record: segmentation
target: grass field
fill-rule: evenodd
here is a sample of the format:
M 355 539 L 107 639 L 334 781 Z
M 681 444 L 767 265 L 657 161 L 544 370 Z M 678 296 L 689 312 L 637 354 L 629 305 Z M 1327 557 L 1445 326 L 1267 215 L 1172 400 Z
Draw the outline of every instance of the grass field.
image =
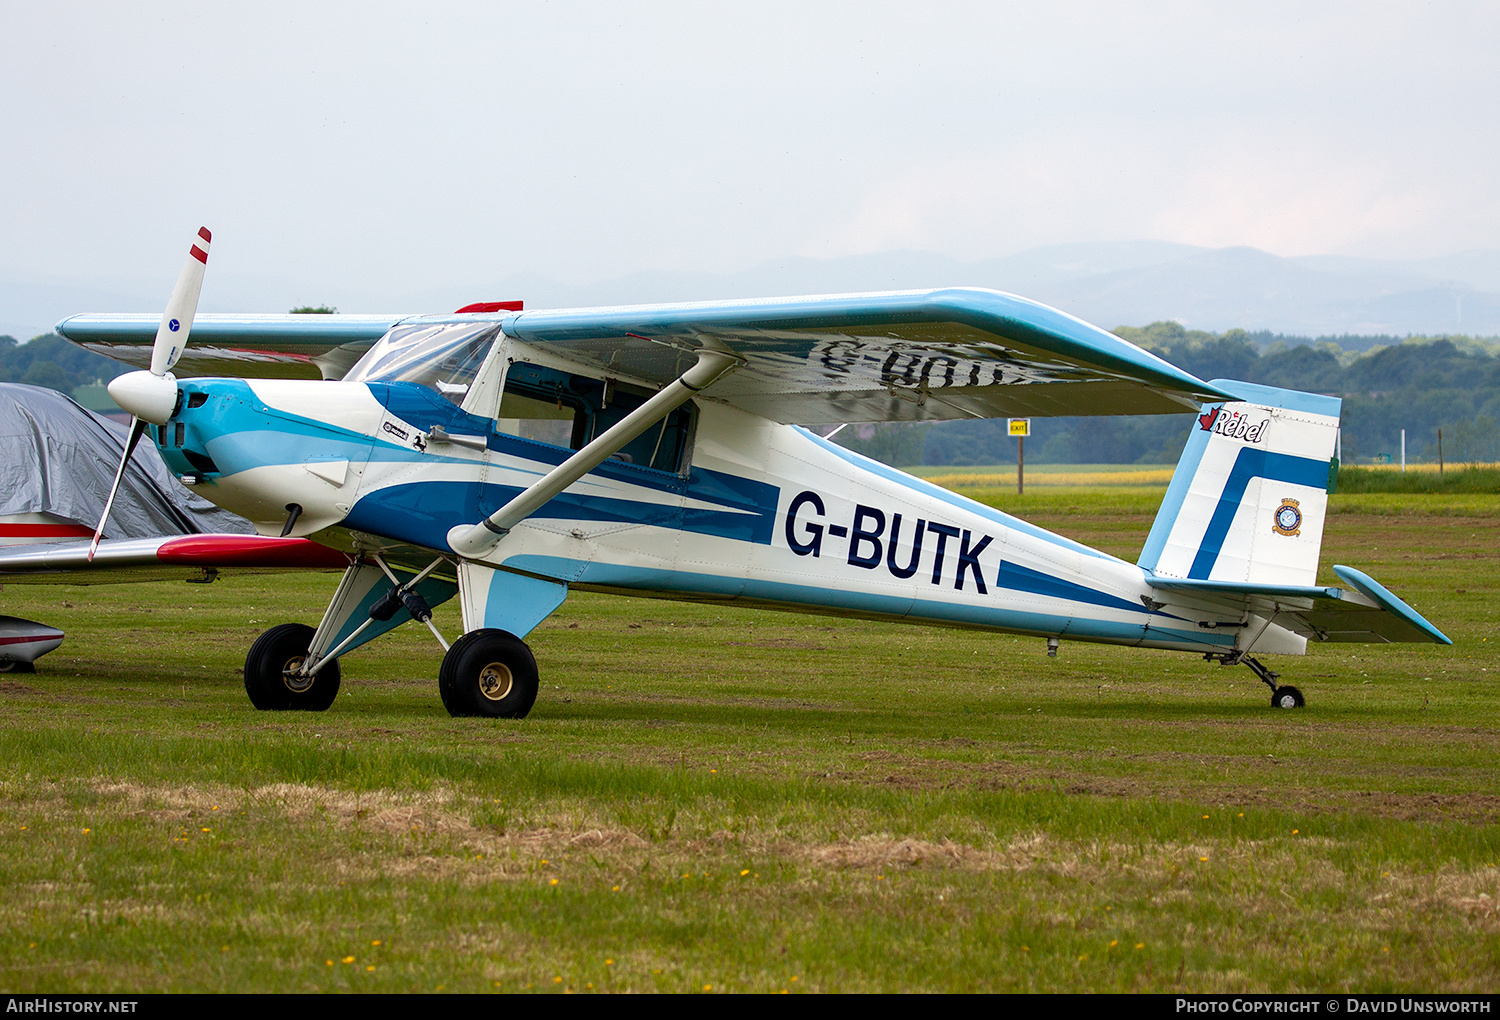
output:
M 1411 464 L 1405 472 L 1397 466 L 1371 466 L 1343 465 L 1338 473 L 1337 492 L 1349 494 L 1399 494 L 1500 495 L 1500 464 L 1449 464 L 1443 471 L 1438 464 Z M 1176 465 L 1126 465 L 1104 464 L 1087 465 L 1044 464 L 1025 467 L 1025 487 L 1043 490 L 1088 490 L 1142 488 L 1159 504 L 1160 488 L 1169 484 Z M 1015 491 L 1018 471 L 1014 465 L 962 466 L 914 466 L 902 469 L 932 482 L 970 494 L 971 489 L 993 490 L 996 494 Z
M 1174 465 L 1081 465 L 1044 464 L 1025 466 L 1025 485 L 1032 488 L 1055 489 L 1145 487 L 1153 491 L 1164 487 L 1171 481 Z M 1011 464 L 983 466 L 927 466 L 902 468 L 907 472 L 946 487 L 966 492 L 974 488 L 1004 489 L 1014 492 L 1017 482 L 1017 467 Z M 1160 503 L 1160 491 L 1155 493 L 1156 503 Z
M 1500 494 L 1500 466 L 1491 464 L 1449 465 L 1442 469 L 1436 464 L 1409 465 L 1408 470 L 1387 466 L 1345 466 L 1340 469 L 1337 487 L 1340 492 L 1355 493 L 1374 492 L 1438 494 Z
M 449 719 L 436 696 L 437 646 L 413 626 L 343 659 L 345 688 L 323 715 L 255 713 L 245 700 L 238 669 L 255 634 L 282 620 L 317 621 L 335 577 L 226 578 L 210 586 L 5 587 L 4 612 L 61 625 L 70 639 L 32 674 L 0 678 L 0 877 L 0 987 L 7 991 L 357 991 L 1494 990 L 1500 982 L 1500 670 L 1497 589 L 1500 506 L 1492 496 L 1335 496 L 1322 560 L 1369 570 L 1454 638 L 1455 646 L 1333 646 L 1270 662 L 1309 696 L 1306 710 L 1277 712 L 1252 674 L 1179 655 L 1065 643 L 1054 661 L 1038 640 L 576 594 L 531 636 L 544 681 L 535 712 L 520 723 Z M 1036 522 L 1133 560 L 1162 493 L 1159 486 L 1029 492 L 965 489 Z M 448 634 L 458 631 L 451 602 L 437 616 Z

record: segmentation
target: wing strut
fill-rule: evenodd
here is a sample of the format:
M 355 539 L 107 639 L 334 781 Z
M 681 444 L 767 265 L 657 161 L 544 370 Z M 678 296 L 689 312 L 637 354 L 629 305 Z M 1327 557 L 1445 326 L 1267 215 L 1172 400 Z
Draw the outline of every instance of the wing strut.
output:
M 728 349 L 704 346 L 697 351 L 698 359 L 694 365 L 638 408 L 515 497 L 485 520 L 472 526 L 459 525 L 447 534 L 448 545 L 464 559 L 481 560 L 491 553 L 507 533 L 578 479 L 620 450 L 651 426 L 728 372 L 744 363 L 744 359 Z

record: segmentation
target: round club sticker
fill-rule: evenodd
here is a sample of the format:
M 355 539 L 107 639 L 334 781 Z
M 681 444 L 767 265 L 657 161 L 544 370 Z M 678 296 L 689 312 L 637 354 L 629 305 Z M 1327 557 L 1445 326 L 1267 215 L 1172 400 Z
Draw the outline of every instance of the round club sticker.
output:
M 1299 534 L 1302 521 L 1302 514 L 1299 508 L 1299 502 L 1289 498 L 1284 498 L 1274 514 L 1273 530 L 1280 535 L 1294 536 Z

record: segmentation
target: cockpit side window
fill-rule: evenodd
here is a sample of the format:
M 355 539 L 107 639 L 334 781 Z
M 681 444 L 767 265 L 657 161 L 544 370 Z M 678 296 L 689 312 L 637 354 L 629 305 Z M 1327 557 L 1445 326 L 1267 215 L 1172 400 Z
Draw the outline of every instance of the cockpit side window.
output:
M 581 449 L 654 395 L 650 390 L 624 383 L 581 376 L 521 361 L 509 365 L 499 411 L 499 431 L 573 449 Z M 618 461 L 670 472 L 680 472 L 688 451 L 696 414 L 691 402 L 673 411 L 665 420 L 649 428 L 613 457 Z

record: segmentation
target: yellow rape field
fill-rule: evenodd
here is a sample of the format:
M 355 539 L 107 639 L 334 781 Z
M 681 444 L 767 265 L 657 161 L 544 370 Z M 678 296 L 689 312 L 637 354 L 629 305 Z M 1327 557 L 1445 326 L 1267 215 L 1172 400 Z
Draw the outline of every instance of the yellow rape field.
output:
M 1039 465 L 1025 469 L 1025 485 L 1031 487 L 1165 486 L 1170 482 L 1174 468 L 1169 466 L 1140 466 L 1130 465 L 1108 466 Z M 954 489 L 1011 486 L 1016 484 L 1016 468 L 982 467 L 978 468 L 928 468 L 921 471 L 922 476 L 935 484 Z

